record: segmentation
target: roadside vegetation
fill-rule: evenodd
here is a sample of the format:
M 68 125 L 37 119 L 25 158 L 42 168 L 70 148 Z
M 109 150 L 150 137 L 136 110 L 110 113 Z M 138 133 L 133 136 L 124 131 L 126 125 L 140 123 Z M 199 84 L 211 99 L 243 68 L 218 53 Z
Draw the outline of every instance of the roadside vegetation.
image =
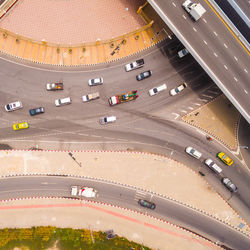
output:
M 15 229 L 0 229 L 0 250 L 11 250 L 15 249 L 26 250 L 38 250 L 42 249 L 65 250 L 127 250 L 125 249 L 132 250 L 130 249 L 138 250 L 140 249 L 149 250 L 150 248 L 143 246 L 132 241 L 129 241 L 125 238 L 117 236 L 111 239 L 107 239 L 105 232 L 98 231 L 92 231 L 85 229 L 59 228 L 48 226 L 44 227 L 38 227 Z

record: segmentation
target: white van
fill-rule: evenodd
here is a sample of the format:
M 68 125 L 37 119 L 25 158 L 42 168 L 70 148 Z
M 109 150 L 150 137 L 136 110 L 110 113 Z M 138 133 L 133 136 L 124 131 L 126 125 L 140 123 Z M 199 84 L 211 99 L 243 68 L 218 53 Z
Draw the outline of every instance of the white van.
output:
M 55 100 L 55 104 L 57 107 L 69 104 L 71 104 L 71 98 L 69 97 L 61 99 L 59 99 Z
M 222 171 L 222 169 L 210 159 L 206 159 L 205 162 L 206 165 L 212 170 L 216 173 L 220 174 Z

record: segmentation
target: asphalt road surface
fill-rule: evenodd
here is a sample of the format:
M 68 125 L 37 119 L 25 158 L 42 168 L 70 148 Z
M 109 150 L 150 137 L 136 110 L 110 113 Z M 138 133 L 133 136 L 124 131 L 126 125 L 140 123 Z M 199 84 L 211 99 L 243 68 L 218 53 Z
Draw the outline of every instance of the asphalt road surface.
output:
M 162 219 L 173 222 L 191 231 L 198 232 L 205 237 L 218 242 L 218 244 L 227 246 L 236 249 L 249 249 L 250 245 L 250 239 L 246 236 L 238 231 L 216 220 L 189 208 L 160 196 L 132 188 L 105 182 L 81 178 L 63 177 L 47 176 L 43 177 L 37 176 L 34 177 L 31 176 L 27 177 L 14 177 L 1 179 L 0 184 L 0 199 L 31 197 L 45 197 L 49 196 L 55 197 L 71 197 L 70 188 L 72 185 L 92 187 L 98 190 L 98 197 L 93 199 L 95 200 L 128 208 L 153 215 Z M 138 204 L 138 199 L 144 199 L 152 201 L 156 204 L 156 209 L 152 210 L 141 207 Z
M 139 55 L 110 64 L 101 65 L 93 68 L 76 68 L 66 71 L 60 71 L 60 67 L 47 70 L 45 65 L 37 68 L 30 64 L 25 66 L 9 62 L 4 59 L 0 59 L 0 73 L 1 77 L 0 92 L 0 143 L 2 149 L 15 148 L 25 149 L 36 147 L 44 149 L 84 150 L 91 149 L 127 149 L 147 151 L 161 153 L 185 163 L 190 166 L 196 171 L 202 170 L 206 175 L 207 181 L 211 183 L 226 200 L 248 220 L 250 203 L 249 174 L 239 158 L 233 157 L 236 166 L 232 168 L 222 165 L 215 157 L 217 152 L 223 151 L 231 155 L 224 147 L 216 142 L 211 143 L 206 140 L 204 134 L 176 120 L 176 113 L 188 104 L 197 101 L 208 89 L 216 87 L 190 54 L 181 60 L 177 56 L 177 52 L 183 46 L 173 38 L 141 54 L 145 61 L 144 67 L 127 73 L 124 69 L 125 64 L 137 59 Z M 220 183 L 221 176 L 217 176 L 204 166 L 205 158 L 212 158 L 223 168 L 223 176 L 229 177 L 239 188 L 238 194 L 232 196 L 230 192 Z M 110 107 L 108 103 L 108 96 L 124 93 L 130 90 L 138 90 L 139 98 L 131 102 Z M 191 145 L 203 153 L 204 158 L 198 161 L 184 154 L 185 147 Z M 63 81 L 65 89 L 61 91 L 53 92 L 46 91 L 45 84 L 54 81 Z M 17 100 L 23 101 L 23 109 L 12 112 L 4 111 L 4 105 Z M 103 115 L 117 115 L 117 122 L 106 126 L 101 126 L 98 121 Z M 100 91 L 100 99 L 87 103 L 82 104 L 81 95 Z M 148 89 L 167 83 L 168 89 L 151 98 L 148 93 Z M 185 90 L 174 97 L 169 96 L 169 90 L 186 81 L 188 86 Z M 29 129 L 21 131 L 12 131 L 12 123 L 27 121 L 31 124 Z M 54 103 L 55 99 L 71 96 L 72 104 L 62 107 L 56 107 Z M 88 79 L 101 76 L 104 78 L 104 85 L 95 87 L 88 87 Z M 148 69 L 152 70 L 152 77 L 139 82 L 135 80 L 136 75 Z M 46 113 L 32 117 L 28 114 L 29 108 L 44 107 Z M 160 111 L 164 108 L 165 120 L 154 115 L 156 111 Z M 204 103 L 204 95 L 200 101 Z
M 196 22 L 191 19 L 189 15 L 182 7 L 183 0 L 168 1 L 160 0 L 148 0 L 151 4 L 155 3 L 160 8 L 164 14 L 174 25 L 179 32 L 181 34 L 190 53 L 198 60 L 198 55 L 204 61 L 207 66 L 205 67 L 208 74 L 212 77 L 211 71 L 222 84 L 222 86 L 219 86 L 229 99 L 234 103 L 233 98 L 237 104 L 236 106 L 248 121 L 250 121 L 250 114 L 249 95 L 250 91 L 249 78 L 249 74 L 250 70 L 249 65 L 249 57 L 248 53 L 237 40 L 207 4 L 202 0 L 202 4 L 206 11 L 202 18 Z M 176 35 L 180 38 L 180 35 Z

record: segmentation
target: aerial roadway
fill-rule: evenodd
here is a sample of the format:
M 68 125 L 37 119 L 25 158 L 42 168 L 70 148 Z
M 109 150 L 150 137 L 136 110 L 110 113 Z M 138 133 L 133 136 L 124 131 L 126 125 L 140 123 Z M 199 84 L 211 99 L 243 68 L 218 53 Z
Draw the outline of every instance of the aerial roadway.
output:
M 201 1 L 195 0 L 191 2 L 201 2 L 203 7 L 206 9 L 206 13 L 196 22 L 192 20 L 190 16 L 182 7 L 183 0 L 174 0 L 170 1 L 160 0 L 150 0 L 148 1 L 187 49 L 208 74 L 217 85 L 245 118 L 250 124 L 250 117 L 249 92 L 250 94 L 249 75 L 250 71 L 249 64 L 249 51 L 229 29 L 217 15 L 208 3 L 210 1 Z
M 250 240 L 247 236 L 235 229 L 211 217 L 210 217 L 183 205 L 158 195 L 144 192 L 147 200 L 149 200 L 157 206 L 152 210 L 140 206 L 135 199 L 137 189 L 130 187 L 107 182 L 82 178 L 76 178 L 64 176 L 30 176 L 22 177 L 20 176 L 1 179 L 0 186 L 0 200 L 13 198 L 34 197 L 57 197 L 76 198 L 81 201 L 87 198 L 81 196 L 71 196 L 71 186 L 82 187 L 90 187 L 97 191 L 98 196 L 93 198 L 88 198 L 86 199 L 128 208 L 152 215 L 177 224 L 192 231 L 197 232 L 210 239 L 216 240 L 219 245 L 226 246 L 235 249 L 249 249 L 250 245 Z

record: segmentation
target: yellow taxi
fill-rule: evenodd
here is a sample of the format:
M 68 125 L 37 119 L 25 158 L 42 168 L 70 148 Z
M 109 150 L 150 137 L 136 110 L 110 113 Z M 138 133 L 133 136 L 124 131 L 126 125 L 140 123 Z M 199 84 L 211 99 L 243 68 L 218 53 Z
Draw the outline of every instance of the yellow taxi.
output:
M 230 166 L 233 164 L 233 160 L 227 156 L 224 152 L 219 152 L 218 154 L 217 152 L 217 157 L 223 162 L 227 165 Z
M 13 130 L 18 130 L 25 129 L 29 128 L 29 126 L 28 122 L 22 122 L 24 123 L 19 123 L 13 124 Z

